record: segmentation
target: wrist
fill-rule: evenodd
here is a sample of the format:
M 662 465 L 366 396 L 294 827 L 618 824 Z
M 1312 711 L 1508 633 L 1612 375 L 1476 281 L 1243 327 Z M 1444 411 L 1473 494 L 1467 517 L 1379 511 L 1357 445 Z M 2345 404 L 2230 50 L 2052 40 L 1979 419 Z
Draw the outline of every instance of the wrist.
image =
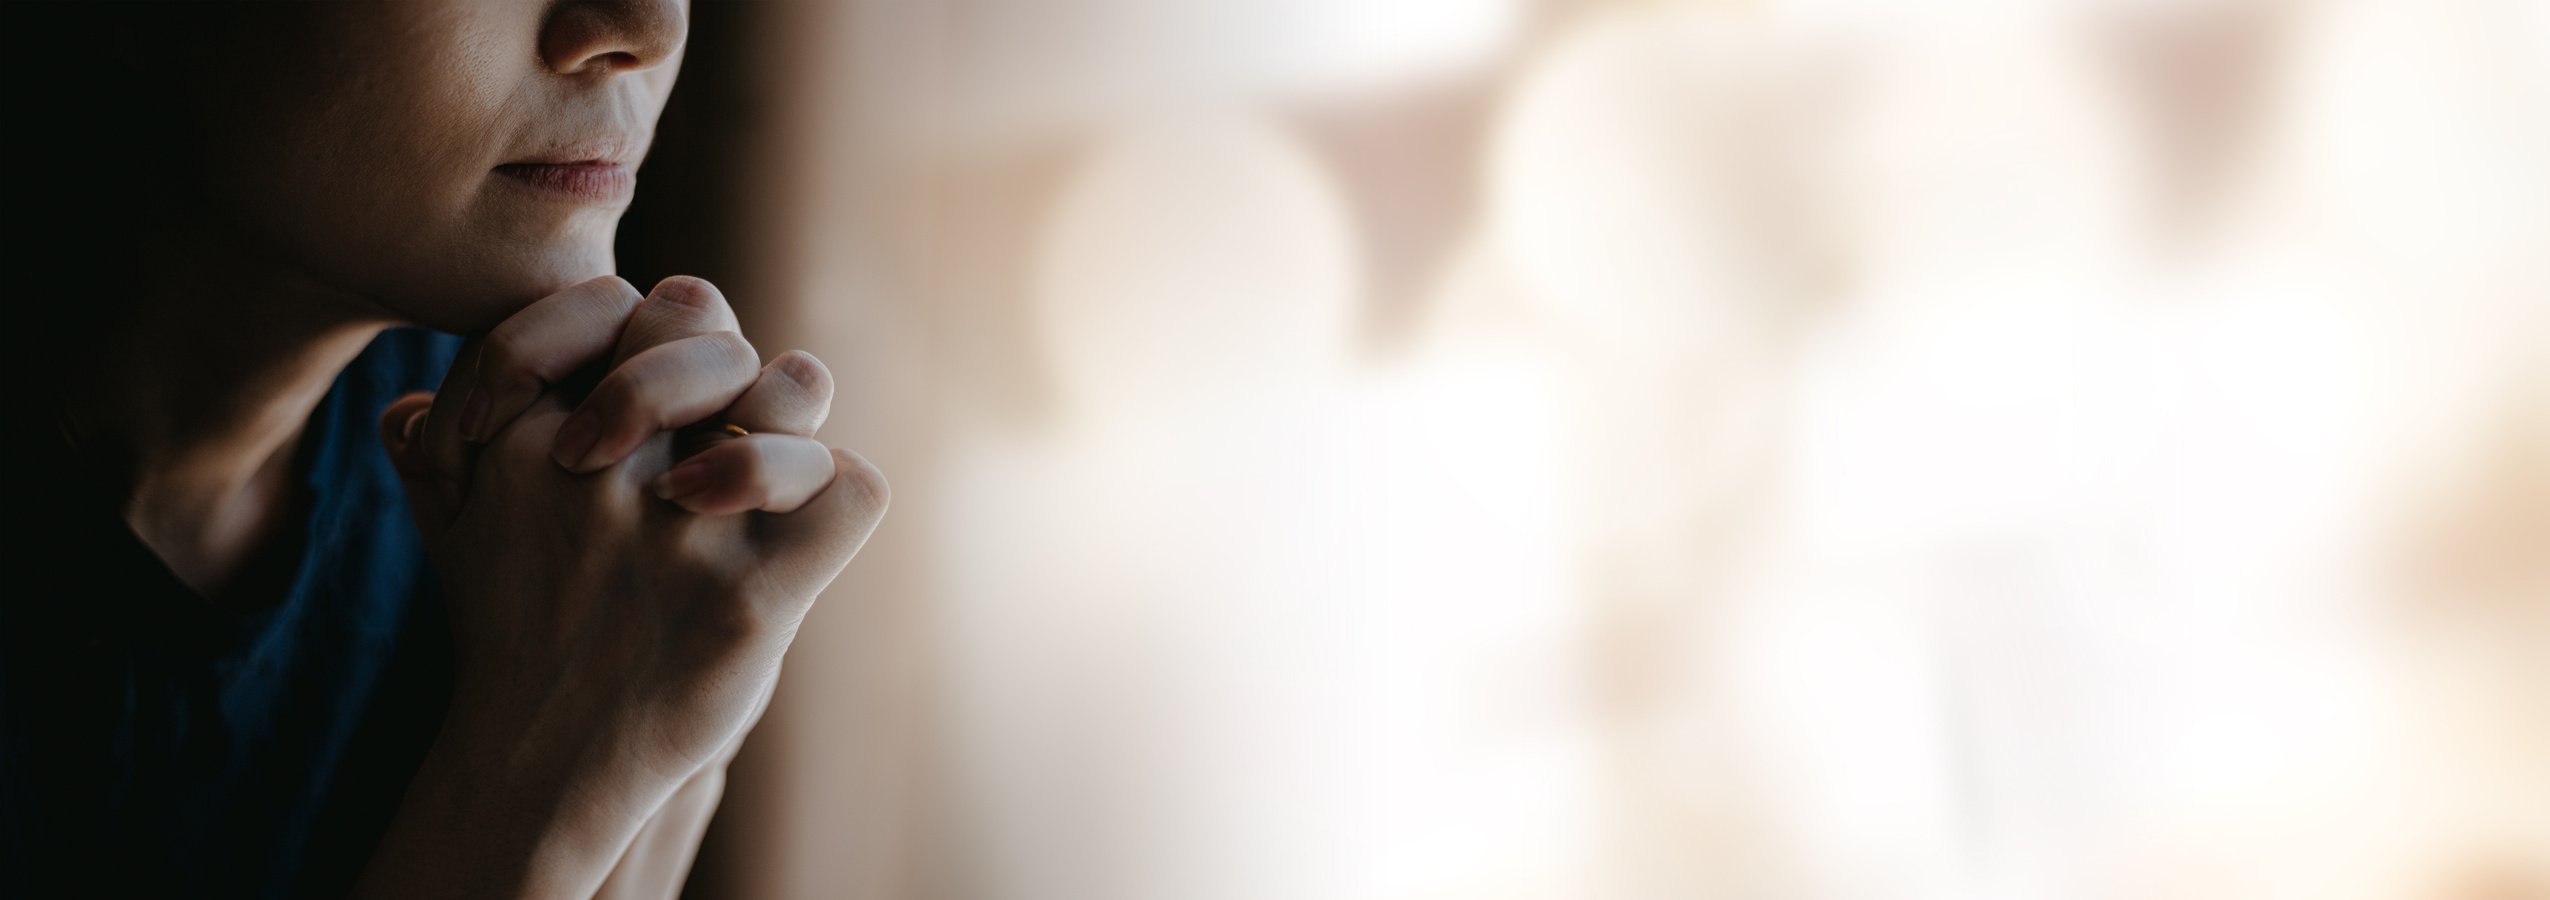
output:
M 375 897 L 421 892 L 442 896 L 530 897 L 587 897 L 599 885 L 648 819 L 680 785 L 678 780 L 645 777 L 610 762 L 602 741 L 559 742 L 486 715 L 463 715 L 458 704 L 412 781 L 397 816 L 365 874 L 363 895 Z

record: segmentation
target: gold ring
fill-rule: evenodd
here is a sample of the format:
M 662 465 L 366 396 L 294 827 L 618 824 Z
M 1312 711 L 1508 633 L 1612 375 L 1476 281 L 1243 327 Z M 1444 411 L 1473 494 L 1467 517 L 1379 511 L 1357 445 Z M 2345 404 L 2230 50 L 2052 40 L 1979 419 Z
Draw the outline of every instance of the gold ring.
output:
M 743 437 L 748 436 L 752 433 L 739 425 L 729 422 L 722 425 L 725 430 L 738 437 Z

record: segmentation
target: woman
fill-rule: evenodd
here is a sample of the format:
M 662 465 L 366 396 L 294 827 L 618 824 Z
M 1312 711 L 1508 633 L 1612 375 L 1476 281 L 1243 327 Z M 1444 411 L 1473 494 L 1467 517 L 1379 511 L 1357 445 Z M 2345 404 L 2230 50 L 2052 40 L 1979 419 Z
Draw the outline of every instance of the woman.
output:
M 7 894 L 15 896 L 673 896 L 739 743 L 767 699 L 796 623 L 882 517 L 885 483 L 862 459 L 811 439 L 831 400 L 824 366 L 800 352 L 761 361 L 713 285 L 672 278 L 643 292 L 613 276 L 613 234 L 678 66 L 689 11 L 682 2 L 449 2 L 11 9 L 10 263 L 19 321 L 10 333 L 20 438 L 12 444 L 11 504 L 33 528 L 14 538 L 0 681 Z

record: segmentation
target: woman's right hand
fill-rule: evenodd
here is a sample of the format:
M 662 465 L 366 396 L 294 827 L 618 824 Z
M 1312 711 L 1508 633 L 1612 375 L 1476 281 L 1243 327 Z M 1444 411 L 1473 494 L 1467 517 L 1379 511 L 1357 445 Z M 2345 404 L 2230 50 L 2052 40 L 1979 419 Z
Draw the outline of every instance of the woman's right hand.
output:
M 572 861 L 535 880 L 582 897 L 667 796 L 736 743 L 758 714 L 801 618 L 874 529 L 888 502 L 883 477 L 857 456 L 811 439 L 830 401 L 830 379 L 813 357 L 789 353 L 762 367 L 715 289 L 696 279 L 669 279 L 643 300 L 624 282 L 607 277 L 541 300 L 466 347 L 434 398 L 412 397 L 392 407 L 383 424 L 449 607 L 457 655 L 453 704 L 428 770 L 440 761 L 497 782 L 517 809 L 555 810 L 522 825 L 535 858 Z M 556 388 L 573 373 L 609 367 L 588 397 L 568 398 Z M 427 803 L 487 803 L 471 789 Z M 701 422 L 733 422 L 751 433 L 738 438 Z

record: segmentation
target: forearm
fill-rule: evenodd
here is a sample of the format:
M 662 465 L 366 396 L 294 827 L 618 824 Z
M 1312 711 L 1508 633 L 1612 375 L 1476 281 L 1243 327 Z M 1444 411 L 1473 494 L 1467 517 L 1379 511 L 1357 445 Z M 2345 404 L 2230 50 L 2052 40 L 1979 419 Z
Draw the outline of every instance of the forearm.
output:
M 722 795 L 726 779 L 726 765 L 722 760 L 704 768 L 681 787 L 643 826 L 595 896 L 612 900 L 671 900 L 679 895 Z
M 634 900 L 677 897 L 698 852 L 700 844 L 722 798 L 728 767 L 740 751 L 744 735 L 740 733 L 655 812 L 627 849 L 596 896 L 613 900 Z M 775 682 L 760 693 L 748 722 L 758 722 L 771 700 Z
M 413 897 L 582 898 L 592 897 L 627 849 L 680 784 L 614 769 L 606 760 L 589 761 L 525 746 L 522 733 L 473 729 L 458 721 L 444 731 L 418 771 L 390 827 L 367 866 L 354 895 L 371 900 Z

